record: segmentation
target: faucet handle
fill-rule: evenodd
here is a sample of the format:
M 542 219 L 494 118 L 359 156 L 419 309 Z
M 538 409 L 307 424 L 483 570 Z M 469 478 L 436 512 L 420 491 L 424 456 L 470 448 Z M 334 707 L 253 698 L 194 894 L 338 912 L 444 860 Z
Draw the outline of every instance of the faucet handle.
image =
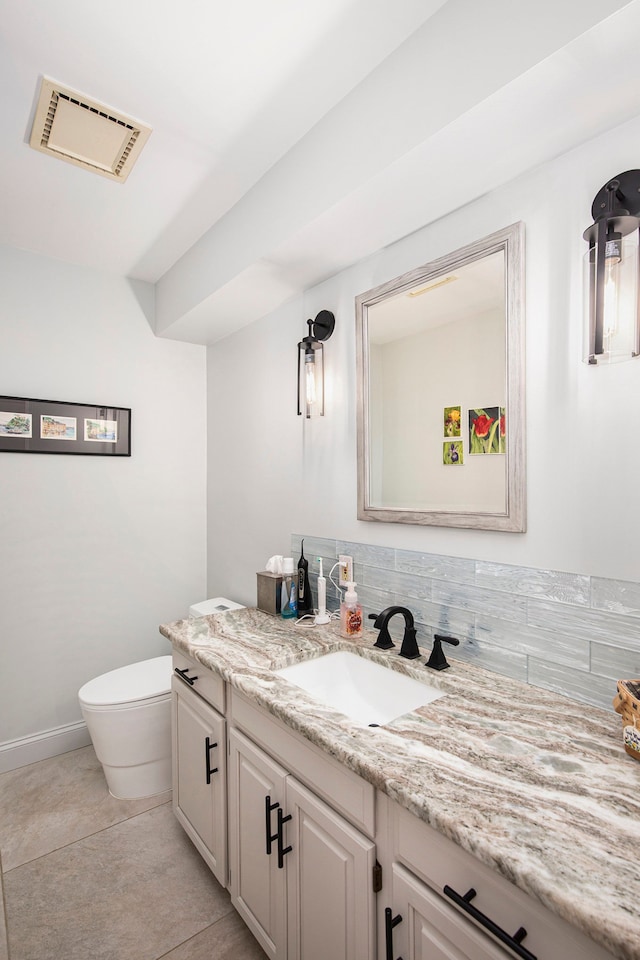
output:
M 382 614 L 369 614 L 368 618 L 375 621 L 374 628 L 381 630 L 374 646 L 381 649 L 389 649 L 395 646 L 389 634 L 387 623 L 383 621 L 379 623 Z
M 442 649 L 442 640 L 455 646 L 459 645 L 460 641 L 455 638 L 442 635 L 434 635 L 434 643 L 432 652 L 428 661 L 426 661 L 426 666 L 430 667 L 437 670 L 443 670 L 449 668 L 450 666 Z

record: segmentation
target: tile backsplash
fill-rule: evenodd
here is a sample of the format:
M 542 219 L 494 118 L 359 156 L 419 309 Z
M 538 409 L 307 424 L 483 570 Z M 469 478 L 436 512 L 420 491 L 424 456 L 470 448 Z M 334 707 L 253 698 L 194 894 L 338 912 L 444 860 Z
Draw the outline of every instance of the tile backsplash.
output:
M 314 597 L 318 565 L 314 559 L 321 555 L 327 583 L 327 607 L 336 610 L 340 599 L 328 575 L 339 554 L 353 556 L 358 597 L 367 616 L 395 603 L 408 607 L 415 617 L 420 647 L 430 652 L 434 631 L 459 638 L 460 647 L 446 647 L 447 655 L 476 664 L 488 670 L 564 694 L 574 700 L 611 709 L 618 679 L 640 678 L 640 583 L 630 582 L 382 547 L 373 545 L 294 534 L 291 539 L 292 554 L 297 560 L 303 539 Z M 401 618 L 395 618 L 391 635 L 401 639 Z

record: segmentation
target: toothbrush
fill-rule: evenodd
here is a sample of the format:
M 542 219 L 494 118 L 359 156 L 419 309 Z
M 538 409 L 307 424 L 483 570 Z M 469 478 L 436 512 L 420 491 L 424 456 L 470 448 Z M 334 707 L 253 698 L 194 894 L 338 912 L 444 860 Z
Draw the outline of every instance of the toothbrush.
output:
M 318 594 L 318 612 L 315 617 L 314 624 L 326 624 L 330 622 L 330 618 L 327 613 L 326 606 L 326 579 L 323 574 L 322 557 L 317 557 L 319 564 L 319 573 L 317 582 Z

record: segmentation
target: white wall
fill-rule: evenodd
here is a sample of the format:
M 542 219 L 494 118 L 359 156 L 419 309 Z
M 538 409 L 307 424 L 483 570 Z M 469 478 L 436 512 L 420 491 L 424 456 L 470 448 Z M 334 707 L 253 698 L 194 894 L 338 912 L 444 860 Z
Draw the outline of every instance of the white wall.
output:
M 0 392 L 9 395 L 132 407 L 132 458 L 0 453 L 0 744 L 80 721 L 77 690 L 87 680 L 122 664 L 170 652 L 168 642 L 158 634 L 158 624 L 185 616 L 189 604 L 205 597 L 205 543 L 206 509 L 205 448 L 206 381 L 205 347 L 155 339 L 145 315 L 152 310 L 152 288 L 7 248 L 0 248 Z
M 640 530 L 640 360 L 600 369 L 582 364 L 582 233 L 589 224 L 592 199 L 608 178 L 638 165 L 639 117 L 410 236 L 314 288 L 278 311 L 208 349 L 209 415 L 209 592 L 225 593 L 246 603 L 255 603 L 255 573 L 272 553 L 288 553 L 291 532 L 628 580 L 640 580 L 638 537 Z M 496 533 L 356 521 L 355 331 L 354 296 L 372 287 L 518 220 L 525 221 L 526 234 L 528 531 L 524 534 Z M 336 331 L 325 347 L 329 381 L 326 418 L 305 422 L 295 414 L 296 344 L 305 331 L 305 320 L 326 308 L 336 314 Z

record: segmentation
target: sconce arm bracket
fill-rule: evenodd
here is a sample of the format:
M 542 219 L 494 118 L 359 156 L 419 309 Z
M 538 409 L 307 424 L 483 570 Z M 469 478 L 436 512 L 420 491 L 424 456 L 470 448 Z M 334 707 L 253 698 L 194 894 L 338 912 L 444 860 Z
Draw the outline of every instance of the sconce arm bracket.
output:
M 314 321 L 308 320 L 310 334 L 315 340 L 322 341 L 329 339 L 334 331 L 335 325 L 335 316 L 331 311 L 325 310 L 321 310 L 316 316 Z
M 612 212 L 615 215 L 626 213 L 636 217 L 640 216 L 640 170 L 630 170 L 620 174 L 608 181 L 598 192 L 593 201 L 591 213 L 594 221 L 607 214 L 610 185 L 616 180 L 618 185 L 615 191 L 615 199 L 616 203 Z

